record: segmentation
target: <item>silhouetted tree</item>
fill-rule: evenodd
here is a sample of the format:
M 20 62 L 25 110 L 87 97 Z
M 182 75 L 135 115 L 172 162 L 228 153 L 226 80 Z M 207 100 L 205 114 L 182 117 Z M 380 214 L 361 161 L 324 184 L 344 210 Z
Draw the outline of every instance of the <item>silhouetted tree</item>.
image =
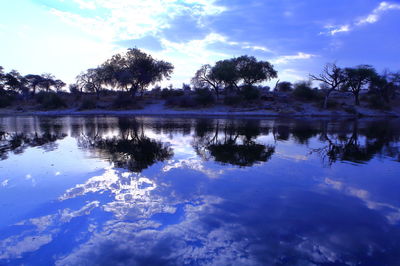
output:
M 91 68 L 77 76 L 77 84 L 79 87 L 81 92 L 84 90 L 88 92 L 95 92 L 98 99 L 100 95 L 100 91 L 102 90 L 102 85 L 106 80 L 104 68 L 99 67 L 97 68 Z
M 359 94 L 362 88 L 369 84 L 372 80 L 376 79 L 377 75 L 376 71 L 372 66 L 368 65 L 361 65 L 354 68 L 345 68 L 344 70 L 345 80 L 345 88 L 350 90 L 353 94 L 354 95 L 355 105 L 360 105 L 359 96 Z
M 222 83 L 222 80 L 218 79 L 218 77 L 219 76 L 215 75 L 214 70 L 209 64 L 206 64 L 201 67 L 196 73 L 194 77 L 192 78 L 191 82 L 194 86 L 199 88 L 206 87 L 210 87 L 215 91 L 217 98 L 219 97 L 219 93 L 220 87 Z
M 51 87 L 55 86 L 55 79 L 54 75 L 53 75 L 49 73 L 45 73 L 40 76 L 42 76 L 42 80 L 39 85 L 43 89 L 47 92 L 51 91 Z
M 144 90 L 150 85 L 160 81 L 165 78 L 169 79 L 174 67 L 170 63 L 160 60 L 155 60 L 149 55 L 136 48 L 128 49 L 128 51 L 124 54 L 119 54 L 115 55 L 104 63 L 102 67 L 104 71 L 104 79 L 107 84 L 120 88 L 127 91 L 134 97 L 139 90 L 143 96 Z
M 235 88 L 239 93 L 239 88 L 238 83 L 240 80 L 236 67 L 236 63 L 234 59 L 225 59 L 227 60 L 223 60 L 216 62 L 215 66 L 212 69 L 213 76 L 224 84 L 226 88 L 231 89 Z
M 339 89 L 345 82 L 346 80 L 344 73 L 344 71 L 334 63 L 328 63 L 330 64 L 326 64 L 321 74 L 317 76 L 313 75 L 309 75 L 312 80 L 321 82 L 327 86 L 327 91 L 326 91 L 324 100 L 323 107 L 325 110 L 328 106 L 328 102 L 330 94 L 335 90 Z
M 240 79 L 243 81 L 244 85 L 249 85 L 251 86 L 261 82 L 268 81 L 274 78 L 277 78 L 277 71 L 272 67 L 274 66 L 267 61 L 258 61 L 255 57 L 251 56 L 244 55 L 234 59 L 236 66 L 236 70 Z
M 36 91 L 38 87 L 39 87 L 43 80 L 43 77 L 40 75 L 33 74 L 29 74 L 25 76 L 26 81 L 27 80 L 29 88 L 31 89 L 31 92 L 32 96 L 36 94 Z

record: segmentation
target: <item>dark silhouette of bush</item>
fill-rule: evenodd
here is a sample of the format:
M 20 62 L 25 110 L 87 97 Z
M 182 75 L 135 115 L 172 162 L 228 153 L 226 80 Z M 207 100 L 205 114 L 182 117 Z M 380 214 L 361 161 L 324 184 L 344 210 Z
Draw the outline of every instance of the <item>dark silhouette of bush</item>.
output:
M 294 85 L 294 87 L 293 96 L 299 99 L 300 100 L 312 101 L 321 99 L 321 97 L 320 93 L 316 90 L 312 88 L 311 89 L 311 84 L 308 82 L 299 82 Z
M 97 103 L 95 99 L 91 98 L 84 98 L 82 101 L 81 106 L 80 104 L 79 110 L 95 109 L 97 107 Z
M 370 93 L 366 98 L 366 99 L 368 103 L 368 107 L 379 110 L 391 110 L 390 106 L 384 100 L 381 96 L 373 93 Z
M 135 109 L 142 109 L 143 107 L 134 99 L 132 99 L 128 93 L 119 93 L 117 97 L 114 100 L 112 104 L 112 107 L 116 109 L 128 109 L 126 108 Z
M 13 95 L 5 91 L 0 89 L 0 108 L 2 108 L 7 107 L 11 105 L 15 99 L 16 98 L 15 95 Z
M 53 92 L 47 92 L 41 91 L 43 92 L 39 92 L 36 96 L 36 101 L 41 104 L 41 108 L 48 110 L 49 109 L 56 109 L 63 108 L 67 107 L 67 104 L 65 102 L 57 93 Z
M 291 82 L 287 82 L 283 81 L 284 82 L 279 82 L 277 85 L 277 91 L 282 92 L 289 92 L 293 90 L 293 86 Z
M 224 101 L 224 103 L 225 105 L 234 106 L 240 105 L 241 102 L 243 102 L 243 97 L 239 96 L 241 95 L 231 94 L 233 95 L 229 95 L 225 96 Z
M 162 89 L 161 93 L 161 97 L 162 99 L 166 99 L 170 97 L 175 97 L 184 95 L 184 91 L 183 90 L 169 89 L 166 88 Z
M 251 101 L 258 100 L 260 97 L 260 91 L 255 87 L 251 85 L 246 85 L 242 86 L 240 94 L 242 95 L 243 99 L 247 101 Z
M 215 103 L 215 99 L 212 93 L 208 88 L 203 88 L 205 89 L 196 89 L 195 91 L 195 95 L 194 99 L 195 99 L 197 105 L 203 106 L 207 106 L 212 105 Z

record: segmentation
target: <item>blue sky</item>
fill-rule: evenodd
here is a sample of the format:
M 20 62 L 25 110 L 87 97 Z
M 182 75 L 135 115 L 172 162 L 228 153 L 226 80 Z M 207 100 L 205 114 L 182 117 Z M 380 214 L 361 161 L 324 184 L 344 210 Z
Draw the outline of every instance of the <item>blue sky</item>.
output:
M 52 73 L 69 83 L 74 81 L 75 76 L 85 69 L 96 66 L 115 53 L 123 51 L 130 47 L 136 47 L 152 54 L 155 58 L 169 61 L 175 65 L 175 71 L 169 83 L 179 86 L 184 82 L 188 83 L 195 72 L 202 64 L 213 63 L 218 60 L 246 54 L 255 56 L 259 59 L 271 61 L 277 69 L 281 80 L 294 81 L 307 78 L 309 73 L 318 73 L 325 63 L 335 61 L 342 66 L 352 66 L 360 64 L 372 64 L 381 72 L 385 69 L 400 70 L 400 1 L 350 0 L 257 0 L 107 0 L 20 0 L 16 1 L 2 1 L 0 11 L 0 63 L 6 70 L 17 69 L 23 74 L 34 73 Z

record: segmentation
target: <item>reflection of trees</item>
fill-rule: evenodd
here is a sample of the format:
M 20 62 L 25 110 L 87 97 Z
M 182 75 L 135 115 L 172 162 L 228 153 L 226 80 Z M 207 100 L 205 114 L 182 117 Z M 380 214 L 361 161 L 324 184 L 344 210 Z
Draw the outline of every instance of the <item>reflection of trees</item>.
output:
M 275 151 L 275 147 L 270 145 L 265 145 L 258 143 L 254 140 L 260 133 L 261 128 L 258 121 L 248 121 L 244 124 L 238 124 L 230 121 L 221 126 L 218 122 L 213 126 L 209 125 L 205 119 L 204 121 L 199 121 L 196 127 L 196 135 L 193 142 L 193 146 L 197 154 L 206 160 L 213 159 L 218 162 L 226 164 L 238 165 L 242 167 L 251 166 L 258 162 L 267 162 Z
M 40 147 L 46 151 L 51 151 L 57 148 L 56 140 L 63 139 L 66 135 L 62 133 L 55 133 L 47 131 L 48 132 L 40 133 L 36 132 L 32 133 L 18 133 L 16 132 L 12 133 L 4 132 L 0 132 L 0 160 L 8 159 L 8 153 L 12 152 L 15 154 L 22 154 L 27 148 L 32 147 Z
M 358 163 L 368 162 L 377 155 L 382 156 L 386 156 L 394 158 L 398 161 L 400 161 L 400 151 L 397 143 L 400 141 L 400 135 L 397 128 L 393 126 L 394 124 L 376 121 L 377 122 L 370 122 L 360 128 L 358 121 L 353 121 L 350 130 L 342 129 L 342 131 L 335 134 L 329 133 L 327 122 L 323 125 L 320 137 L 321 140 L 328 144 L 320 148 L 314 149 L 311 152 L 317 152 L 329 166 L 338 161 L 346 161 Z
M 103 137 L 102 135 L 91 132 L 91 136 L 83 134 L 79 141 L 80 146 L 85 148 L 94 149 L 101 156 L 106 158 L 112 162 L 118 167 L 127 169 L 134 172 L 140 172 L 157 162 L 161 162 L 171 158 L 173 154 L 172 149 L 164 143 L 146 137 L 143 123 L 139 124 L 136 120 L 132 120 L 121 118 L 119 121 L 119 133 L 117 136 L 109 137 Z

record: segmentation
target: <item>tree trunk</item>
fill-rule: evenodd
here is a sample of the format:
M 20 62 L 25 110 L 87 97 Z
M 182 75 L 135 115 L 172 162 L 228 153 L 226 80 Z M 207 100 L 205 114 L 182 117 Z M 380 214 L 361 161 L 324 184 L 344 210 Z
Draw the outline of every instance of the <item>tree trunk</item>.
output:
M 328 108 L 328 104 L 329 96 L 333 90 L 334 89 L 330 89 L 326 94 L 324 99 L 323 108 L 326 109 Z
M 359 96 L 359 92 L 355 92 L 354 94 L 355 100 L 355 105 L 358 106 L 360 105 Z

